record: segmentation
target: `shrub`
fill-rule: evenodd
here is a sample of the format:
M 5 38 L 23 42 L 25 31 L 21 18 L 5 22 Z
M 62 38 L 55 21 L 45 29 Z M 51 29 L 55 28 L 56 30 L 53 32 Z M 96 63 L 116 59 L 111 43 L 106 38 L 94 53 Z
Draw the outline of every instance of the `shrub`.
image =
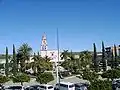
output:
M 83 70 L 82 78 L 90 81 L 91 82 L 93 82 L 98 79 L 98 77 L 97 73 L 85 70 L 84 72 Z
M 46 84 L 51 81 L 55 79 L 54 78 L 52 74 L 53 73 L 48 72 L 44 72 L 44 73 L 39 74 L 36 79 L 36 81 L 40 83 L 41 84 Z
M 112 82 L 106 81 L 98 80 L 92 83 L 91 84 L 89 87 L 89 90 L 112 90 Z
M 0 84 L 4 84 L 5 82 L 9 81 L 9 78 L 5 76 L 0 75 Z
M 22 86 L 23 84 L 23 82 L 29 82 L 30 80 L 30 78 L 27 74 L 21 73 L 18 74 L 12 77 L 13 82 L 15 83 L 19 83 L 20 82 Z
M 112 69 L 114 70 L 109 70 L 105 72 L 101 75 L 103 78 L 111 79 L 111 80 L 115 78 L 120 78 L 120 70 Z

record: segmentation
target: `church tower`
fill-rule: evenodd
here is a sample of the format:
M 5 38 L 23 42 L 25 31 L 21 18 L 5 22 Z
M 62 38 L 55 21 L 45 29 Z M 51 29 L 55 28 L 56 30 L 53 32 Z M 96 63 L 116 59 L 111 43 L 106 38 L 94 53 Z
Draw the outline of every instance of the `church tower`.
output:
M 41 47 L 41 51 L 47 51 L 47 46 L 48 48 L 47 41 L 46 37 L 45 32 L 42 37 Z

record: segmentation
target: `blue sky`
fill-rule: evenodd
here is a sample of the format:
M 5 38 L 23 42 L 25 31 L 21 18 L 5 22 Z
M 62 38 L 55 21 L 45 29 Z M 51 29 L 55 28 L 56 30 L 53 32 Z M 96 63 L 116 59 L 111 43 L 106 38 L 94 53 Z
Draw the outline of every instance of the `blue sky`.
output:
M 57 27 L 59 29 L 60 49 L 67 49 L 75 51 L 87 50 L 91 50 L 93 49 L 92 44 L 95 42 L 98 49 L 99 51 L 101 47 L 101 41 L 103 40 L 106 46 L 110 46 L 114 44 L 114 43 L 118 45 L 119 44 L 120 36 L 120 1 L 118 0 L 0 0 L 0 49 L 0 53 L 5 53 L 5 47 L 8 46 L 10 54 L 12 51 L 12 46 L 14 43 L 17 49 L 22 43 L 27 43 L 32 47 L 34 52 L 38 51 L 40 50 L 41 38 L 42 34 L 45 32 L 47 36 L 48 44 L 48 48 L 51 49 L 56 49 L 56 31 Z

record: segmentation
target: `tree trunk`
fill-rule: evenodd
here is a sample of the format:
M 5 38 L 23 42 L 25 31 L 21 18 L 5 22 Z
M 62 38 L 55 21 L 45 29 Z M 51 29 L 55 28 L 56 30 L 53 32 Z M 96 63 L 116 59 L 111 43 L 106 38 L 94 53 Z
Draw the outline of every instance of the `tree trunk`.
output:
M 23 86 L 23 82 L 21 82 L 22 87 Z

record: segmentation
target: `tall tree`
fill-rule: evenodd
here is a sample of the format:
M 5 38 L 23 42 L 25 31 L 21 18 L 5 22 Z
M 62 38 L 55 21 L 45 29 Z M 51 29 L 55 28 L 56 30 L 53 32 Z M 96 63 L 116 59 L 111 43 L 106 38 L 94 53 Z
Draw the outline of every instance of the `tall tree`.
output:
M 111 67 L 113 70 L 114 66 L 114 60 L 113 49 L 111 52 Z
M 105 72 L 107 68 L 106 64 L 105 55 L 105 53 L 104 42 L 102 40 L 102 67 Z
M 8 57 L 9 59 L 8 54 L 8 48 L 6 46 L 6 58 L 5 69 L 5 73 L 8 78 L 9 70 L 9 68 Z
M 98 72 L 99 66 L 98 67 L 97 56 L 96 46 L 94 42 L 93 44 L 94 51 L 93 58 L 93 63 L 95 71 Z
M 14 43 L 13 45 L 13 75 L 16 75 L 18 67 L 17 69 L 17 62 L 16 57 L 16 53 Z
M 20 60 L 19 63 L 20 61 L 21 72 L 25 72 L 26 65 L 26 61 L 27 63 L 30 59 L 31 54 L 32 50 L 32 49 L 27 43 L 23 43 L 25 44 L 21 44 L 23 45 L 19 47 L 21 48 L 18 49 L 19 59 Z
M 117 51 L 115 43 L 114 46 L 114 58 L 115 64 L 114 62 L 114 66 L 116 69 L 118 64 L 116 63 L 118 63 L 117 58 Z

